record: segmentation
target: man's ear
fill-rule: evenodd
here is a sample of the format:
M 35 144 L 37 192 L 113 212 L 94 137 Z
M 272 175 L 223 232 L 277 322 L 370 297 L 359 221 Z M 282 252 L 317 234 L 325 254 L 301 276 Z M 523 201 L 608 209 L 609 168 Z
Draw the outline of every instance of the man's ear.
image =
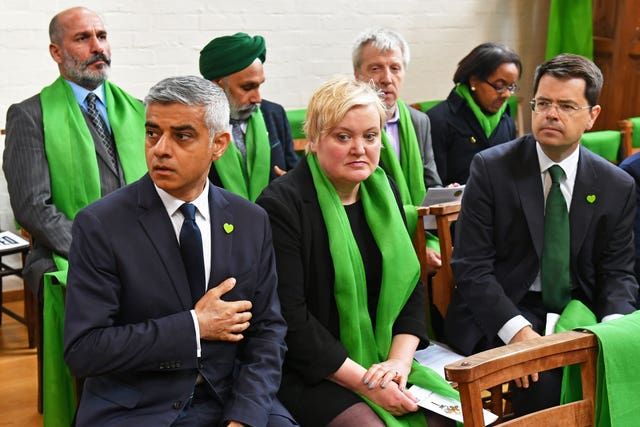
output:
M 585 131 L 589 131 L 593 126 L 595 122 L 601 111 L 601 106 L 599 105 L 594 105 L 591 109 L 589 113 L 589 118 Z
M 52 43 L 50 43 L 49 47 L 49 51 L 51 56 L 56 63 L 61 64 L 63 61 L 62 49 L 56 44 Z
M 218 160 L 224 153 L 228 147 L 231 140 L 231 136 L 230 132 L 226 131 L 222 131 L 217 133 L 214 137 L 212 143 L 211 157 L 212 162 Z

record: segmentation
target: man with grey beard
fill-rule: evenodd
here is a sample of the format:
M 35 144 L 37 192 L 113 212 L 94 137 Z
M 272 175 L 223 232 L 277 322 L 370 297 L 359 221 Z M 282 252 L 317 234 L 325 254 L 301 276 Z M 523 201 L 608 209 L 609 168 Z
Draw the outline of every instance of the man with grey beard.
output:
M 56 81 L 36 95 L 9 108 L 6 123 L 7 130 L 3 162 L 12 208 L 17 222 L 32 235 L 32 249 L 27 257 L 24 270 L 25 280 L 36 294 L 41 290 L 43 274 L 55 270 L 64 270 L 71 242 L 71 225 L 76 213 L 85 206 L 108 193 L 137 179 L 146 171 L 144 155 L 144 107 L 141 103 L 107 80 L 110 68 L 111 54 L 104 22 L 95 12 L 82 7 L 75 7 L 58 13 L 51 21 L 49 28 L 50 43 L 49 50 L 51 57 L 58 65 L 60 75 Z
M 263 65 L 266 59 L 266 46 L 264 38 L 258 35 L 252 37 L 244 33 L 237 33 L 233 35 L 215 38 L 204 47 L 200 53 L 199 66 L 202 77 L 219 85 L 224 91 L 229 101 L 233 143 L 221 158 L 212 163 L 209 177 L 213 183 L 241 196 L 253 202 L 271 180 L 283 174 L 296 165 L 298 158 L 294 150 L 290 127 L 284 110 L 281 105 L 262 99 L 259 88 L 265 81 Z

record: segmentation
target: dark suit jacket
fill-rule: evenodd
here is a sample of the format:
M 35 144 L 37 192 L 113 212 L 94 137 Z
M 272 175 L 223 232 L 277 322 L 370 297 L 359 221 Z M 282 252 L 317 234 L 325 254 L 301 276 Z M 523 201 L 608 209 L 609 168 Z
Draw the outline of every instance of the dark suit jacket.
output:
M 290 127 L 285 111 L 281 105 L 262 99 L 260 106 L 268 133 L 271 148 L 270 181 L 277 177 L 274 171 L 274 166 L 278 166 L 282 170 L 287 171 L 293 168 L 298 162 L 298 157 L 294 150 Z M 209 179 L 216 185 L 222 187 L 222 183 L 213 162 L 209 174 Z
M 502 116 L 497 127 L 491 135 L 487 138 L 477 119 L 466 102 L 453 90 L 446 100 L 435 106 L 426 113 L 431 121 L 431 133 L 433 141 L 433 149 L 438 172 L 445 186 L 454 182 L 465 184 L 469 176 L 469 169 L 471 161 L 474 155 L 482 150 L 511 140 L 516 137 L 514 120 L 510 117 L 509 106 Z
M 280 379 L 280 369 L 285 350 L 284 339 L 286 329 L 276 292 L 277 280 L 268 217 L 260 207 L 223 190 L 210 185 L 209 196 L 212 252 L 210 289 L 229 277 L 236 277 L 237 285 L 223 297 L 227 300 L 248 299 L 253 303 L 251 325 L 240 343 L 201 340 L 202 354 L 200 360 L 196 356 L 196 336 L 191 314 L 191 296 L 176 237 L 169 218 L 149 176 L 145 175 L 142 179 L 97 201 L 79 213 L 74 222 L 66 300 L 65 343 L 65 360 L 74 375 L 87 377 L 77 415 L 78 425 L 170 425 L 182 410 L 194 389 L 196 375 L 200 372 L 215 392 L 214 404 L 219 406 L 222 420 L 234 419 L 252 426 L 265 426 Z M 224 233 L 224 223 L 234 224 L 233 233 Z
M 634 223 L 635 249 L 636 254 L 635 271 L 637 280 L 640 280 L 640 152 L 626 158 L 619 166 L 634 178 L 636 185 L 636 198 L 637 206 L 636 215 Z
M 334 295 L 334 285 L 335 275 L 329 247 L 327 231 L 306 157 L 290 172 L 271 183 L 256 201 L 268 212 L 273 230 L 279 283 L 278 290 L 284 316 L 289 326 L 287 337 L 288 350 L 283 371 L 283 383 L 281 387 L 281 399 L 287 404 L 286 398 L 282 394 L 297 395 L 305 385 L 313 385 L 338 369 L 347 357 L 347 351 L 340 341 L 338 313 Z M 426 340 L 424 289 L 419 281 L 394 326 L 394 333 L 410 333 Z M 396 195 L 401 210 L 400 198 Z
M 445 332 L 448 342 L 465 354 L 473 353 L 483 337 L 489 342 L 497 340 L 497 331 L 511 318 L 521 313 L 516 306 L 524 297 L 539 271 L 543 239 L 544 213 L 544 198 L 535 140 L 531 134 L 481 152 L 472 160 L 470 177 L 463 197 L 461 213 L 456 225 L 456 239 L 451 263 L 455 279 L 456 287 L 445 321 Z M 632 229 L 635 212 L 635 184 L 627 174 L 583 147 L 579 147 L 580 156 L 570 209 L 571 249 L 570 271 L 573 297 L 582 301 L 595 313 L 598 319 L 613 313 L 627 314 L 635 310 L 638 288 L 633 272 L 634 258 Z M 597 197 L 593 203 L 586 201 L 589 194 Z
M 32 248 L 27 257 L 23 273 L 27 284 L 36 292 L 44 272 L 56 269 L 50 253 L 55 252 L 64 257 L 68 256 L 71 239 L 71 229 L 72 221 L 54 205 L 51 199 L 50 172 L 45 150 L 44 133 L 40 95 L 38 94 L 18 104 L 12 105 L 7 112 L 5 148 L 3 156 L 3 168 L 7 181 L 12 209 L 17 222 L 32 235 Z M 108 155 L 101 143 L 95 143 L 102 195 L 106 194 L 124 185 L 124 176 L 119 165 L 117 172 L 110 164 Z M 90 120 L 85 115 L 85 119 L 95 141 L 99 141 Z M 70 175 L 76 172 L 68 171 Z

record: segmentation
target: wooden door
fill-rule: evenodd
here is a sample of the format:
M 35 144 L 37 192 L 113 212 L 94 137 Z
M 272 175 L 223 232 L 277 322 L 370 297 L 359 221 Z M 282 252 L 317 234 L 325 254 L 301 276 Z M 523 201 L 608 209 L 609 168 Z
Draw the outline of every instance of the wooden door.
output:
M 604 84 L 600 100 L 602 111 L 594 126 L 593 130 L 616 129 L 618 120 L 640 116 L 640 0 L 593 0 L 593 8 L 594 60 L 603 72 L 604 78 Z

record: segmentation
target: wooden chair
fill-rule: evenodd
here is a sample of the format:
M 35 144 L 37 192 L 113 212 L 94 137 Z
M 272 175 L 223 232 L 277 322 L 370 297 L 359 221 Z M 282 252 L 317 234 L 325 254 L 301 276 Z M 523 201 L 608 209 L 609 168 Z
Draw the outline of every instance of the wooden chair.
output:
M 460 394 L 465 427 L 484 426 L 482 411 L 483 407 L 481 393 L 485 390 L 501 386 L 505 383 L 528 374 L 576 364 L 580 365 L 583 395 L 582 400 L 549 408 L 518 418 L 513 419 L 502 424 L 506 426 L 590 426 L 594 424 L 596 368 L 598 345 L 595 335 L 583 332 L 568 331 L 492 349 L 468 357 L 445 367 L 446 378 L 456 384 Z M 499 411 L 500 407 L 492 410 Z
M 622 135 L 622 143 L 624 152 L 621 158 L 622 160 L 627 157 L 639 151 L 640 151 L 640 118 L 632 118 L 618 121 L 618 126 Z
M 425 286 L 425 296 L 427 308 L 427 322 L 431 322 L 430 314 L 430 301 L 432 301 L 444 320 L 453 293 L 454 287 L 454 279 L 450 263 L 452 254 L 453 246 L 451 231 L 451 223 L 457 220 L 461 207 L 461 202 L 434 205 L 427 207 L 417 207 L 418 217 L 418 224 L 414 240 L 414 247 L 417 253 L 421 267 L 421 279 Z M 425 215 L 434 215 L 435 219 L 440 246 L 442 266 L 432 278 L 432 294 L 431 299 L 427 285 L 428 280 L 425 230 L 422 226 Z M 502 385 L 496 385 L 483 396 L 483 406 L 498 415 L 500 420 L 510 416 L 510 393 L 508 389 L 503 390 Z
M 582 135 L 581 144 L 593 152 L 615 164 L 621 163 L 619 162 L 628 156 L 632 151 L 632 139 L 631 135 L 632 129 L 632 123 L 625 121 L 620 121 L 620 130 L 606 130 L 586 132 Z
M 418 224 L 414 240 L 414 247 L 418 255 L 421 267 L 421 279 L 425 286 L 428 282 L 427 261 L 427 256 L 425 247 L 426 243 L 425 230 L 422 226 L 425 215 L 434 215 L 436 219 L 436 223 L 441 255 L 442 265 L 438 272 L 432 277 L 432 301 L 444 319 L 450 302 L 454 286 L 453 275 L 450 264 L 453 246 L 450 226 L 452 222 L 457 220 L 461 207 L 460 202 L 450 204 L 444 204 L 434 205 L 427 207 L 417 207 L 418 215 Z M 429 296 L 427 291 L 427 304 Z

